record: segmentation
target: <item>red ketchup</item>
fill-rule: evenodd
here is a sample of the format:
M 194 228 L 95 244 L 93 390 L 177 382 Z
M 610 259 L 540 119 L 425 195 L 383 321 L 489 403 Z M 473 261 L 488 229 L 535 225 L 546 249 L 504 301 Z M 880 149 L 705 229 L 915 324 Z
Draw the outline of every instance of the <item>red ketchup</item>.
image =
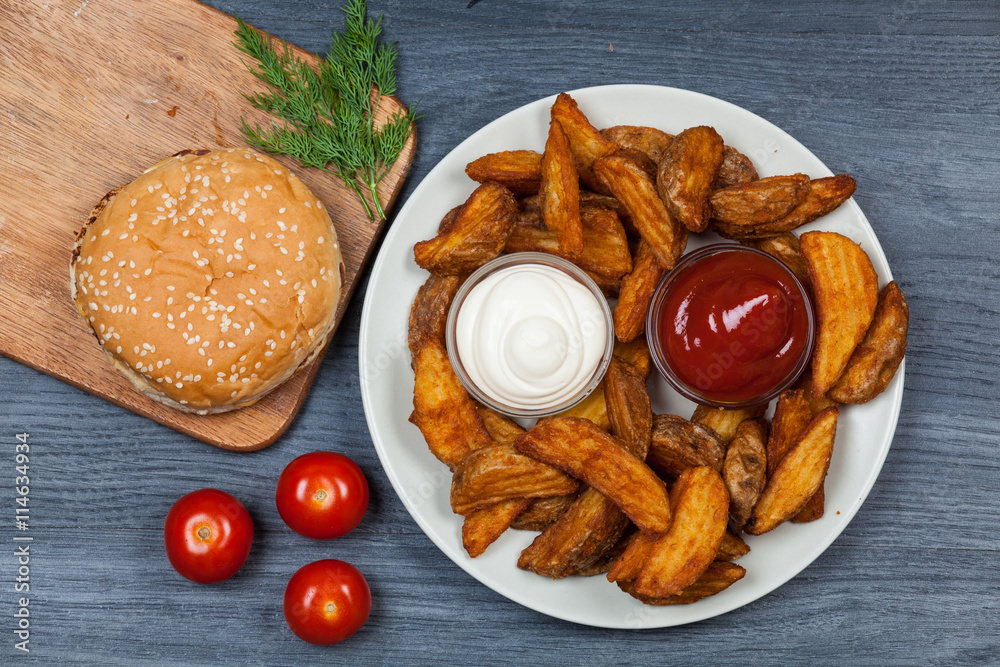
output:
M 811 306 L 800 285 L 786 266 L 765 253 L 734 244 L 711 246 L 693 254 L 690 261 L 684 260 L 658 290 L 650 318 L 656 341 L 652 340 L 661 370 L 681 392 L 702 403 L 726 405 L 746 405 L 766 401 L 794 382 L 806 365 L 811 349 L 813 329 Z

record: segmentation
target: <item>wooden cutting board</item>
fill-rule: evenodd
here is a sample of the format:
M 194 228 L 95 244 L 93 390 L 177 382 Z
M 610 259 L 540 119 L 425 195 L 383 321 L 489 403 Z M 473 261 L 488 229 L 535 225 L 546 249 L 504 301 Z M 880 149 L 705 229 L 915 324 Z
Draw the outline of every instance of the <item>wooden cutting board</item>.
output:
M 127 182 L 158 161 L 182 149 L 243 145 L 240 118 L 266 123 L 268 118 L 250 107 L 242 95 L 264 87 L 245 68 L 233 43 L 234 18 L 193 0 L 0 0 L 0 259 L 0 353 L 202 441 L 230 450 L 252 451 L 273 443 L 287 428 L 301 406 L 320 365 L 321 358 L 253 406 L 221 415 L 199 416 L 177 412 L 145 397 L 114 371 L 76 311 L 70 296 L 68 267 L 76 233 L 103 194 Z M 354 195 L 334 176 L 300 168 L 294 161 L 281 158 L 324 202 L 338 230 L 347 274 L 338 313 L 339 323 L 382 223 L 371 223 Z M 381 200 L 391 207 L 410 167 L 416 144 L 414 136 L 380 187 Z M 394 98 L 383 98 L 381 113 L 392 113 L 402 105 Z M 315 64 L 315 56 L 295 48 L 300 57 Z

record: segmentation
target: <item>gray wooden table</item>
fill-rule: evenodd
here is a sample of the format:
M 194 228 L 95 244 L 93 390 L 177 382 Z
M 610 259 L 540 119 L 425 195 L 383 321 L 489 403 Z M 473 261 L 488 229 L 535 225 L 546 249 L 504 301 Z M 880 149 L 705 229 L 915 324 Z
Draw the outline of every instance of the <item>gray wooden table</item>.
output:
M 726 615 L 691 625 L 647 631 L 605 630 L 562 622 L 519 606 L 478 583 L 443 555 L 417 527 L 391 488 L 370 442 L 359 391 L 358 351 L 363 283 L 334 340 L 302 413 L 277 444 L 256 454 L 234 454 L 206 446 L 0 357 L 0 664 L 563 664 L 1000 664 L 1000 540 L 996 526 L 1000 436 L 998 253 L 1000 242 L 1000 12 L 995 2 L 735 3 L 482 0 L 371 1 L 370 13 L 385 12 L 385 35 L 400 45 L 400 96 L 420 100 L 419 150 L 400 204 L 443 155 L 476 129 L 509 110 L 563 90 L 610 83 L 650 83 L 690 89 L 731 101 L 781 126 L 828 164 L 857 177 L 857 200 L 876 230 L 896 278 L 909 298 L 912 321 L 902 413 L 889 456 L 869 498 L 847 529 L 813 565 L 772 594 Z M 217 485 L 243 498 L 258 526 L 250 561 L 236 578 L 215 587 L 194 586 L 175 574 L 162 553 L 162 520 L 171 503 L 185 491 Z M 291 535 L 274 510 L 272 490 L 277 473 L 295 454 L 331 448 L 351 455 L 366 471 L 372 490 L 370 512 L 355 533 L 321 544 Z M 292 637 L 281 616 L 281 596 L 287 579 L 297 566 L 325 556 L 346 559 L 367 573 L 375 599 L 371 620 L 354 638 L 334 648 L 315 648 Z M 338 0 L 208 0 L 210 4 L 312 51 L 322 52 L 341 21 Z M 17 568 L 14 516 L 14 442 L 17 432 L 31 433 L 30 655 L 16 650 Z

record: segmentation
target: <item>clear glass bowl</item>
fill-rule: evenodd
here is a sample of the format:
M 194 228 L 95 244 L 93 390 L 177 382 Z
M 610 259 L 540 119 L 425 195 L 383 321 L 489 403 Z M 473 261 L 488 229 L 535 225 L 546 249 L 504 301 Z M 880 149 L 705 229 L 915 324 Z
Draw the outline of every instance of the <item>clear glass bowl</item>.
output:
M 461 383 L 475 400 L 505 415 L 522 418 L 539 418 L 558 414 L 581 402 L 600 384 L 611 360 L 615 340 L 612 315 L 607 299 L 593 280 L 580 268 L 568 261 L 553 255 L 537 252 L 521 252 L 502 256 L 480 267 L 465 280 L 454 297 L 446 323 L 446 345 L 452 366 Z M 489 394 L 472 379 L 459 353 L 456 334 L 458 314 L 470 292 L 486 278 L 511 267 L 529 265 L 550 267 L 562 272 L 585 287 L 593 294 L 601 310 L 602 320 L 601 325 L 605 330 L 605 346 L 599 362 L 577 392 L 555 404 L 535 408 L 512 404 Z M 582 330 L 579 335 L 587 335 Z
M 793 385 L 809 365 L 815 337 L 815 319 L 812 302 L 808 291 L 797 277 L 783 262 L 763 251 L 735 243 L 717 243 L 700 248 L 682 257 L 675 267 L 661 279 L 652 296 L 647 314 L 646 333 L 652 360 L 662 376 L 682 396 L 700 405 L 731 409 L 759 405 L 768 402 Z M 662 347 L 660 332 L 660 313 L 671 286 L 677 277 L 706 258 L 726 252 L 752 253 L 763 257 L 778 267 L 798 289 L 804 303 L 807 320 L 806 343 L 793 368 L 767 391 L 741 401 L 724 401 L 707 395 L 696 387 L 690 385 L 680 378 Z

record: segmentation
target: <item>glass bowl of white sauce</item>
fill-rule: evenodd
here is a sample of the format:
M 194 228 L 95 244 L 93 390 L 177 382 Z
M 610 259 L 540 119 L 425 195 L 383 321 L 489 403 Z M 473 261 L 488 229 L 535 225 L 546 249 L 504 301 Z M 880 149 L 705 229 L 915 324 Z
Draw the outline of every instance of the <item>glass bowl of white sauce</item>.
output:
M 450 307 L 446 327 L 446 341 L 449 358 L 460 381 L 474 399 L 510 417 L 539 418 L 560 413 L 582 401 L 601 383 L 611 359 L 614 342 L 613 320 L 608 301 L 593 280 L 574 264 L 555 256 L 536 252 L 524 252 L 501 256 L 477 269 L 463 282 Z

